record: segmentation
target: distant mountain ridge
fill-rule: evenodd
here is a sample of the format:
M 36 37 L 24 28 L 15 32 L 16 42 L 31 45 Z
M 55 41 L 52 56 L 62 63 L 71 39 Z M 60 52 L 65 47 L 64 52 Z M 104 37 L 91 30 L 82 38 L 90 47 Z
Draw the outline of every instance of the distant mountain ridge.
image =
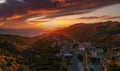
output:
M 68 27 L 61 31 L 63 32 L 72 38 L 73 38 L 80 41 L 86 41 L 99 39 L 107 37 L 111 37 L 115 35 L 120 34 L 120 22 L 106 21 L 108 22 L 102 22 L 90 24 L 85 24 L 81 23 L 83 24 L 79 23 L 81 24 L 76 24 Z
M 42 37 L 34 43 L 34 45 L 38 45 L 42 47 L 48 46 L 47 45 L 48 43 L 50 46 L 50 42 L 57 38 L 57 37 L 61 38 L 65 38 L 78 41 L 81 42 L 88 42 L 99 43 L 97 44 L 102 43 L 106 43 L 107 45 L 112 44 L 116 46 L 117 45 L 119 45 L 120 39 L 120 22 L 109 21 L 105 22 L 101 22 L 88 24 L 82 23 L 75 24 L 70 26 L 66 28 L 51 32 L 51 33 L 44 34 L 44 35 L 38 37 Z
M 41 30 L 43 29 L 4 29 L 0 28 L 0 34 L 5 34 L 18 35 L 26 37 L 32 37 L 40 35 L 46 32 L 46 31 Z
M 74 39 L 78 41 L 83 42 L 89 41 L 98 42 L 98 41 L 101 42 L 106 41 L 106 42 L 110 41 L 115 42 L 117 41 L 118 43 L 120 40 L 120 22 L 112 21 L 108 21 L 106 22 L 101 22 L 88 24 L 82 23 L 75 24 L 63 29 L 59 30 L 44 34 L 39 36 L 33 37 L 24 37 L 16 35 L 0 35 L 0 41 L 1 39 L 0 43 L 2 40 L 6 41 L 4 40 L 9 41 L 11 41 L 21 45 L 31 45 L 39 41 L 39 42 L 45 40 L 52 40 L 56 38 L 54 37 L 63 37 L 71 39 Z
M 28 37 L 24 37 L 17 35 L 12 35 L 2 34 L 0 35 L 0 39 L 1 41 L 0 42 L 8 41 L 14 42 L 19 44 L 24 45 L 31 44 L 33 39 L 33 38 Z

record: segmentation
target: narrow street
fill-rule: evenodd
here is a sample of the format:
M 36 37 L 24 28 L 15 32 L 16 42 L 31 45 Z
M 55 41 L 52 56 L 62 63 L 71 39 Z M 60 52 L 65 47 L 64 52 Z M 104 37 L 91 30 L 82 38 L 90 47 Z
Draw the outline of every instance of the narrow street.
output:
M 84 71 L 82 63 L 78 60 L 77 56 L 78 54 L 77 50 L 75 50 L 72 57 L 71 62 L 71 71 Z
M 71 61 L 71 71 L 80 71 L 78 66 L 78 62 L 76 58 L 75 60 L 74 56 Z

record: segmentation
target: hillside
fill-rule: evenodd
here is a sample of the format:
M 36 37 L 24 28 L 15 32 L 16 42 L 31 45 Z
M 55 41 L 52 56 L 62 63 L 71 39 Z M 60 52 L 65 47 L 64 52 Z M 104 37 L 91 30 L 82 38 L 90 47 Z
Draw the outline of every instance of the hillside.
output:
M 42 70 L 44 68 L 49 71 L 49 67 L 53 68 L 51 67 L 55 66 L 49 65 L 49 60 L 48 61 L 47 65 L 43 63 L 41 61 L 39 62 L 40 59 L 39 58 L 43 59 L 43 61 L 44 63 L 44 58 L 49 59 L 50 56 L 51 58 L 52 56 L 48 54 L 54 53 L 53 54 L 53 58 L 54 58 L 54 54 L 58 53 L 60 49 L 59 47 L 64 47 L 64 49 L 68 47 L 72 47 L 66 44 L 68 43 L 69 41 L 71 46 L 71 41 L 74 42 L 74 40 L 79 41 L 82 43 L 87 42 L 91 42 L 94 47 L 101 48 L 105 51 L 112 48 L 113 47 L 120 47 L 120 23 L 118 22 L 106 21 L 108 22 L 103 22 L 88 24 L 81 23 L 73 25 L 70 26 L 64 29 L 59 30 L 48 33 L 44 35 L 38 40 L 35 42 L 34 43 L 30 49 L 28 50 L 27 51 L 30 57 L 29 56 L 28 62 L 29 60 L 29 65 L 32 66 L 36 67 L 36 69 L 38 69 Z M 57 42 L 60 44 L 56 45 L 54 44 L 57 44 Z M 53 62 L 54 65 L 54 62 L 55 61 L 51 61 L 51 63 Z M 30 62 L 34 62 L 36 64 L 34 64 Z M 44 55 L 42 58 L 41 55 Z M 58 60 L 56 59 L 55 59 L 56 61 Z M 65 43 L 64 45 L 62 44 Z M 36 65 L 37 63 L 37 67 Z M 34 56 L 35 55 L 37 56 Z M 43 68 L 40 68 L 41 67 Z
M 108 38 L 116 35 L 120 33 L 120 22 L 116 22 L 108 21 L 106 22 L 93 23 L 89 24 L 76 24 L 64 29 L 63 32 L 68 35 L 77 40 L 82 41 L 96 40 Z
M 41 40 L 43 39 L 44 41 L 44 38 L 48 40 L 56 39 L 54 38 L 57 37 L 66 37 L 70 39 L 74 39 L 78 41 L 98 41 L 102 40 L 101 41 L 106 39 L 108 40 L 112 39 L 111 40 L 113 39 L 115 41 L 119 40 L 120 28 L 120 22 L 108 21 L 106 22 L 102 22 L 87 24 L 83 23 L 79 23 L 75 24 L 63 29 L 59 30 L 44 34 L 40 36 L 32 37 L 24 37 L 16 35 L 0 35 L 0 40 L 1 40 L 0 42 L 5 41 L 9 41 L 14 42 L 21 45 L 30 45 L 37 41 L 39 41 L 39 39 Z
M 28 47 L 30 47 L 33 43 L 43 37 L 40 36 L 38 37 L 25 37 L 17 35 L 7 35 L 3 34 L 5 35 L 1 34 L 0 35 L 0 48 L 4 48 L 10 51 L 20 51 L 20 52 L 27 48 Z
M 115 45 L 119 45 L 120 37 L 120 22 L 108 21 L 104 22 L 101 22 L 88 24 L 82 23 L 75 24 L 63 29 L 51 32 L 51 33 L 44 34 L 44 37 L 38 36 L 42 38 L 34 43 L 36 44 L 40 44 L 39 45 L 41 44 L 36 42 L 42 42 L 40 41 L 44 40 L 44 42 L 48 40 L 49 41 L 51 41 L 57 37 L 63 37 L 69 39 L 74 39 L 81 42 L 87 42 L 91 41 L 89 42 L 100 43 L 106 43 L 104 42 L 109 43 L 115 43 Z
M 120 22 L 112 21 L 108 21 L 104 22 L 92 23 L 88 24 L 82 23 L 75 24 L 63 29 L 55 31 L 51 33 L 45 37 L 43 37 L 47 39 L 48 37 L 52 39 L 52 38 L 59 37 L 63 37 L 65 38 L 74 40 L 82 42 L 92 42 L 93 44 L 98 46 L 99 47 L 105 46 L 106 47 L 116 47 L 120 46 Z
M 23 45 L 33 44 L 31 43 L 34 41 L 33 38 L 28 37 L 24 37 L 17 35 L 0 35 L 0 38 L 1 42 L 5 41 L 9 41 L 13 42 Z

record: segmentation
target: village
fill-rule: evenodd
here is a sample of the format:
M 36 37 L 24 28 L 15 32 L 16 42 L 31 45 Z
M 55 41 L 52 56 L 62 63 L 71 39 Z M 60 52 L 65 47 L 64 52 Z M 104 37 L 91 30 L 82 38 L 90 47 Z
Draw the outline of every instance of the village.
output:
M 62 39 L 58 38 L 57 40 L 53 41 L 52 46 L 50 47 L 55 48 L 56 46 L 60 47 L 60 51 L 56 54 L 56 56 L 61 58 L 62 60 L 63 65 L 67 67 L 69 70 L 70 71 L 107 71 L 108 65 L 109 64 L 114 60 L 112 60 L 110 59 L 111 55 L 112 57 L 114 56 L 116 63 L 116 64 L 120 65 L 120 52 L 115 52 L 115 54 L 113 49 L 111 50 L 107 50 L 107 52 L 105 52 L 102 48 L 98 48 L 92 45 L 92 43 L 88 42 L 81 42 L 83 43 L 78 42 L 75 40 L 70 41 L 66 39 Z

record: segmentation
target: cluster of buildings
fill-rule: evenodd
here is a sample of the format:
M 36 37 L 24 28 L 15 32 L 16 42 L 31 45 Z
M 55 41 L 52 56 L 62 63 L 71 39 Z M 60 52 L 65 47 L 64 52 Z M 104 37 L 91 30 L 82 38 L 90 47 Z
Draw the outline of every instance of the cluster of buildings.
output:
M 89 42 L 87 42 L 81 43 L 74 40 L 70 40 L 62 38 L 56 38 L 58 39 L 54 40 L 51 46 L 51 47 L 55 48 L 53 47 L 60 47 L 60 51 L 56 54 L 56 56 L 69 57 L 75 56 L 74 55 L 75 50 L 79 56 L 79 54 L 82 54 L 85 58 L 85 55 L 87 59 L 85 60 L 87 60 L 86 63 L 88 64 L 86 64 L 88 68 L 88 70 L 101 71 L 103 70 L 104 71 L 105 65 L 109 65 L 104 63 L 107 63 L 103 60 L 106 59 L 106 55 L 109 57 L 111 56 L 115 56 L 114 57 L 116 64 L 120 66 L 120 52 L 118 51 L 115 50 L 117 49 L 113 49 L 109 50 L 112 52 L 107 52 L 110 53 L 112 54 L 107 54 L 108 53 L 103 51 L 105 50 L 101 49 L 103 48 L 98 48 L 94 46 Z M 96 61 L 92 62 L 93 58 L 94 60 Z M 115 52 L 115 54 L 112 53 Z M 111 58 L 107 58 L 109 59 Z

